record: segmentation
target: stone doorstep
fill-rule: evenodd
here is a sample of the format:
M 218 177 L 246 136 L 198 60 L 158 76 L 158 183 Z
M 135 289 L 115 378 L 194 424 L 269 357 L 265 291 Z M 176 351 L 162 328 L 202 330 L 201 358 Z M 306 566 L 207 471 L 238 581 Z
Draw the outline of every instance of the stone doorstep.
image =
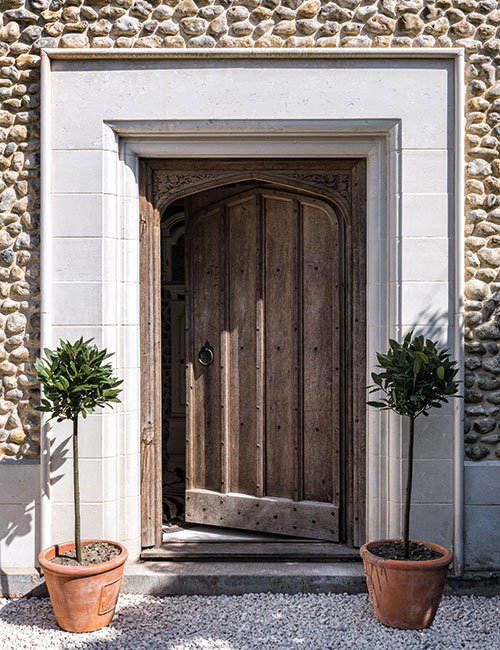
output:
M 358 593 L 366 591 L 366 587 L 362 562 L 349 562 L 172 562 L 142 562 L 127 567 L 124 577 L 124 590 L 130 593 L 147 593 L 154 595 L 196 594 L 201 595 L 233 595 L 264 592 L 283 593 L 308 593 L 343 592 Z
M 126 564 L 121 593 L 141 593 L 157 596 L 180 595 L 234 595 L 265 592 L 280 593 L 366 593 L 366 585 L 361 562 L 262 563 L 258 562 L 235 563 L 229 562 L 138 562 Z M 47 595 L 45 583 L 38 570 L 14 569 L 0 570 L 0 596 L 5 597 L 35 596 L 42 597 Z M 466 574 L 463 578 L 449 577 L 445 589 L 445 595 L 462 595 L 489 596 L 500 595 L 500 575 L 485 572 Z

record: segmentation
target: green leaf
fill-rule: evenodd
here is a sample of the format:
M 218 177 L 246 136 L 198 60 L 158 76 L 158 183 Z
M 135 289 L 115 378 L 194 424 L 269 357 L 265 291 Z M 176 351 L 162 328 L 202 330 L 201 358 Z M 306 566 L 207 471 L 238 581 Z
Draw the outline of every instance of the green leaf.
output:
M 443 366 L 439 366 L 437 369 L 436 373 L 439 379 L 442 380 L 444 379 L 445 371 Z
M 418 351 L 417 353 L 418 357 L 422 360 L 423 363 L 427 364 L 429 363 L 429 359 L 425 353 Z
M 370 406 L 378 408 L 387 408 L 387 404 L 385 402 L 375 401 L 370 401 L 366 403 Z

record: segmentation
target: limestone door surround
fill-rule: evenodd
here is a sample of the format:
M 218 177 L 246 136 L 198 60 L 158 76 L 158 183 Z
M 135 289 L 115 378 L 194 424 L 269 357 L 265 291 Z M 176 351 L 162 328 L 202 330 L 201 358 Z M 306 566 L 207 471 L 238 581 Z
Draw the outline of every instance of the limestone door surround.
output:
M 367 207 L 368 274 L 367 293 L 367 385 L 377 350 L 386 349 L 388 336 L 396 337 L 413 326 L 439 339 L 462 362 L 463 233 L 463 57 L 460 50 L 416 49 L 410 50 L 232 50 L 47 50 L 42 53 L 42 346 L 56 345 L 60 337 L 91 336 L 115 353 L 116 370 L 125 379 L 122 405 L 102 416 L 88 418 L 81 436 L 82 516 L 88 525 L 85 536 L 115 538 L 126 544 L 133 559 L 140 554 L 140 492 L 138 243 L 139 239 L 138 160 L 142 157 L 366 157 L 368 178 Z M 412 534 L 454 547 L 457 573 L 463 568 L 463 437 L 461 401 L 453 405 L 427 418 L 416 453 L 416 474 L 426 478 L 415 491 Z M 399 535 L 405 462 L 400 420 L 370 409 L 367 413 L 367 528 L 369 539 Z M 58 425 L 43 431 L 41 469 L 41 547 L 71 536 L 71 499 L 66 432 Z M 57 477 L 47 462 L 48 444 L 59 456 Z

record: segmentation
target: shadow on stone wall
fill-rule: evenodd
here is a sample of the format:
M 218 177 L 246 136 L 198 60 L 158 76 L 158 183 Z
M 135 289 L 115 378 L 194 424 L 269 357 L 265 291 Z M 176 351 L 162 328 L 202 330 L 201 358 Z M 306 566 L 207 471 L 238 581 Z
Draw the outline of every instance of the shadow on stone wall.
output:
M 2 469 L 11 492 L 4 495 L 6 500 L 10 498 L 10 502 L 0 503 L 0 567 L 7 569 L 12 566 L 27 568 L 17 575 L 7 570 L 0 570 L 0 594 L 14 595 L 27 592 L 26 575 L 33 566 L 37 565 L 37 557 L 40 550 L 40 524 L 39 511 L 40 495 L 47 496 L 40 486 L 39 473 L 40 469 L 38 463 L 29 462 L 4 461 Z M 51 485 L 58 483 L 65 475 L 60 471 L 67 458 L 68 438 L 51 451 Z

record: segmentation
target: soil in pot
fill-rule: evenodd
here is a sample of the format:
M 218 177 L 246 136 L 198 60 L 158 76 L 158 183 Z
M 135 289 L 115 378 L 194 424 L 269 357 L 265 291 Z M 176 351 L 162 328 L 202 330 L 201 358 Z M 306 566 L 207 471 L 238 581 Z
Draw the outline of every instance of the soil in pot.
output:
M 52 563 L 63 566 L 88 566 L 102 563 L 111 560 L 120 555 L 121 549 L 116 545 L 106 542 L 93 542 L 82 545 L 82 561 L 80 564 L 76 559 L 76 550 L 69 550 L 51 559 Z
M 443 554 L 419 542 L 410 541 L 409 548 L 409 557 L 405 559 L 403 542 L 399 541 L 391 540 L 370 548 L 371 553 L 381 558 L 393 560 L 424 561 L 436 559 L 443 556 Z

